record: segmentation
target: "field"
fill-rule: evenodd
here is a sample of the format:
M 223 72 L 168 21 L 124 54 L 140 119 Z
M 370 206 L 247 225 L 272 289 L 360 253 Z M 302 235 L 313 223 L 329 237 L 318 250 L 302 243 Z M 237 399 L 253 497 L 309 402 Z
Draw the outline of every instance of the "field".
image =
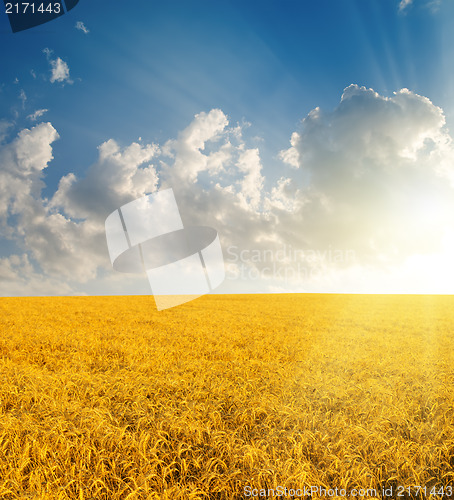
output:
M 454 484 L 454 297 L 445 296 L 296 295 L 268 295 L 206 296 L 177 308 L 156 312 L 153 297 L 1 298 L 0 303 L 0 499 L 242 499 L 287 490 L 287 498 L 298 498 L 297 488 L 314 486 L 327 488 L 299 498 L 342 498 L 341 487 L 349 494 L 355 489 L 376 488 L 376 498 L 449 498 Z

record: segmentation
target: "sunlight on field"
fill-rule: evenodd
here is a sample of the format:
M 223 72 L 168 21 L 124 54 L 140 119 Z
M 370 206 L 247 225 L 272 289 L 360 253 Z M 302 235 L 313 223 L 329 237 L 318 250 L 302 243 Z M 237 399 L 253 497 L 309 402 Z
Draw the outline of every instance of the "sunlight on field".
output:
M 454 484 L 454 298 L 431 296 L 267 295 L 211 296 L 171 309 L 156 313 L 153 297 L 0 298 L 0 498 L 73 499 L 207 498 L 226 499 L 244 498 L 245 488 L 299 488 L 308 485 L 350 489 L 372 487 L 381 492 L 384 486 L 445 486 Z

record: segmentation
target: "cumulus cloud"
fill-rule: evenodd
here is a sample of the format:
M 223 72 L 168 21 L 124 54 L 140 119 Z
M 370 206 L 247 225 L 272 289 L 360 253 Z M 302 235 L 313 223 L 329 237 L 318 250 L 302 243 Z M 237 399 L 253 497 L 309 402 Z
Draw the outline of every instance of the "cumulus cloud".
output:
M 299 209 L 292 214 L 292 219 L 304 235 L 306 248 L 341 249 L 338 268 L 350 268 L 351 274 L 345 274 L 343 285 L 337 284 L 334 289 L 364 290 L 358 269 L 364 270 L 363 277 L 375 275 L 365 288 L 369 292 L 382 283 L 381 291 L 410 291 L 405 287 L 412 279 L 410 273 L 403 275 L 403 269 L 409 270 L 408 261 L 417 255 L 426 257 L 420 261 L 428 266 L 431 261 L 434 269 L 447 258 L 445 241 L 453 226 L 453 145 L 442 110 L 426 98 L 403 89 L 389 97 L 381 96 L 371 89 L 352 85 L 344 91 L 340 103 L 334 111 L 326 112 L 316 108 L 306 116 L 299 131 L 293 136 L 292 147 L 298 156 L 298 166 L 307 187 L 301 191 L 304 200 Z M 445 274 L 434 278 L 427 268 L 419 271 L 426 274 L 425 283 L 439 279 L 439 287 L 450 266 L 445 265 Z M 351 260 L 345 258 L 345 252 L 353 251 L 357 270 L 354 274 Z M 386 281 L 382 277 L 386 275 L 394 276 Z M 418 291 L 425 290 L 423 283 Z
M 42 51 L 45 53 L 51 67 L 51 75 L 50 79 L 51 83 L 59 82 L 61 83 L 65 82 L 71 84 L 74 82 L 70 79 L 70 72 L 68 64 L 59 57 L 52 58 L 53 51 L 47 48 Z
M 45 114 L 48 110 L 49 109 L 41 109 L 37 110 L 33 113 L 27 116 L 27 120 L 28 119 L 33 122 L 37 121 L 37 120 Z
M 183 131 L 179 135 L 178 139 L 168 141 L 164 146 L 163 150 L 166 155 L 175 159 L 171 167 L 166 165 L 164 175 L 170 181 L 177 183 L 191 184 L 196 183 L 199 173 L 206 171 L 210 174 L 217 172 L 222 168 L 223 162 L 219 160 L 219 154 L 224 153 L 223 161 L 227 161 L 230 158 L 228 148 L 213 154 L 204 154 L 204 150 L 208 142 L 212 142 L 221 137 L 228 123 L 227 117 L 221 110 L 216 109 L 207 114 L 203 112 L 196 115 L 192 123 Z
M 25 294 L 31 296 L 68 295 L 73 295 L 74 292 L 69 284 L 64 282 L 58 277 L 43 276 L 42 272 L 36 270 L 32 264 L 27 254 L 14 255 L 14 254 L 8 257 L 0 258 L 0 296 L 20 296 Z
M 315 245 L 342 244 L 354 248 L 362 258 L 373 261 L 378 257 L 391 261 L 402 259 L 413 252 L 425 251 L 436 246 L 443 234 L 444 228 L 452 223 L 449 211 L 453 180 L 452 160 L 453 156 L 452 141 L 446 126 L 443 112 L 428 99 L 404 89 L 389 97 L 382 97 L 371 89 L 352 85 L 344 91 L 339 105 L 331 114 L 315 109 L 304 119 L 301 130 L 293 138 L 294 148 L 299 156 L 299 167 L 309 179 L 308 203 L 300 215 L 308 239 Z M 432 216 L 437 216 L 437 224 L 433 224 Z
M 160 150 L 156 145 L 142 145 L 138 143 L 134 143 L 122 149 L 115 141 L 111 139 L 102 144 L 98 149 L 98 161 L 89 168 L 85 176 L 79 179 L 72 173 L 65 176 L 60 180 L 59 187 L 49 205 L 62 210 L 70 217 L 79 218 L 83 217 L 100 222 L 104 222 L 105 217 L 116 208 L 146 193 L 155 191 L 158 179 L 155 167 L 150 163 Z
M 69 74 L 69 69 L 68 64 L 58 57 L 56 60 L 51 60 L 52 71 L 51 80 L 50 78 L 51 83 L 58 82 L 63 82 L 65 81 L 69 83 L 71 82 Z
M 30 129 L 23 129 L 15 139 L 0 149 L 0 161 L 2 168 L 0 175 L 0 235 L 13 241 L 24 251 L 21 263 L 25 258 L 37 264 L 37 271 L 27 267 L 18 277 L 19 281 L 23 280 L 26 273 L 32 279 L 36 279 L 37 273 L 42 273 L 43 280 L 60 280 L 63 285 L 62 290 L 69 290 L 68 282 L 77 276 L 77 282 L 83 282 L 95 276 L 98 268 L 102 262 L 102 258 L 97 250 L 102 243 L 102 227 L 91 221 L 74 221 L 53 210 L 46 199 L 42 197 L 43 181 L 44 172 L 53 158 L 51 144 L 59 138 L 58 133 L 50 123 L 42 123 Z M 3 261 L 3 269 L 9 269 L 9 277 L 17 264 L 17 258 L 12 261 Z M 1 290 L 0 294 L 4 294 L 6 290 Z
M 75 27 L 76 29 L 81 31 L 85 34 L 88 34 L 89 32 L 88 28 L 85 25 L 82 21 L 77 21 Z
M 30 206 L 34 206 L 39 198 L 43 186 L 42 177 L 42 172 L 53 158 L 51 145 L 59 136 L 50 123 L 42 123 L 31 129 L 23 129 L 11 143 L 5 145 L 0 148 L 0 163 L 2 167 L 0 174 L 0 224 L 3 234 L 19 236 L 21 229 L 8 224 L 8 217 L 22 215 Z
M 289 165 L 295 168 L 299 168 L 299 154 L 297 148 L 295 147 L 298 140 L 298 135 L 296 132 L 292 134 L 290 142 L 292 147 L 286 150 L 282 150 L 279 154 L 279 158 Z
M 336 108 L 328 111 L 314 107 L 291 136 L 289 148 L 277 155 L 274 171 L 265 175 L 259 148 L 249 146 L 242 133 L 243 126 L 230 124 L 228 117 L 219 109 L 199 113 L 177 137 L 160 145 L 137 142 L 124 146 L 111 139 L 98 146 L 98 159 L 82 175 L 68 174 L 61 178 L 57 190 L 50 199 L 43 198 L 44 170 L 52 167 L 52 143 L 58 139 L 58 133 L 49 122 L 21 131 L 14 140 L 0 148 L 0 228 L 4 237 L 14 241 L 21 250 L 0 261 L 0 276 L 8 283 L 34 283 L 41 273 L 49 291 L 59 279 L 66 286 L 61 293 L 87 292 L 84 283 L 98 283 L 97 293 L 109 293 L 114 283 L 120 293 L 129 278 L 111 271 L 104 234 L 104 220 L 111 211 L 136 198 L 166 187 L 174 189 L 185 225 L 208 225 L 217 228 L 223 245 L 231 291 L 239 291 L 238 282 L 249 283 L 251 291 L 408 291 L 404 286 L 421 286 L 423 290 L 445 291 L 438 276 L 441 263 L 446 277 L 454 244 L 454 198 L 453 143 L 442 110 L 425 97 L 403 89 L 387 97 L 364 87 L 350 85 L 344 91 Z M 272 173 L 277 174 L 275 183 L 266 178 Z M 133 282 L 127 292 L 138 293 Z M 418 277 L 413 276 L 419 265 Z

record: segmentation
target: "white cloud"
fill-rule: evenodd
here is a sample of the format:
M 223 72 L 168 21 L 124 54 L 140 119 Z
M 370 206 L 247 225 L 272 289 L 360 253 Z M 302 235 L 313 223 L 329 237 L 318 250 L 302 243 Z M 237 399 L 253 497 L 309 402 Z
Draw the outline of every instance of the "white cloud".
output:
M 0 232 L 9 237 L 13 236 L 20 237 L 21 229 L 8 223 L 8 218 L 12 216 L 18 216 L 28 210 L 30 206 L 34 207 L 40 195 L 43 184 L 41 179 L 43 171 L 53 158 L 51 145 L 59 136 L 50 123 L 41 123 L 33 128 L 22 130 L 14 140 L 0 148 L 0 163 L 3 167 L 0 171 Z
M 192 123 L 184 130 L 179 135 L 178 140 L 170 140 L 164 145 L 163 150 L 166 155 L 174 158 L 173 166 L 165 168 L 164 176 L 170 181 L 177 183 L 191 184 L 196 183 L 199 173 L 207 170 L 211 173 L 218 172 L 220 165 L 217 157 L 218 151 L 212 155 L 207 155 L 203 153 L 204 149 L 221 137 L 228 124 L 228 120 L 224 113 L 218 109 L 214 109 L 207 113 L 201 113 L 196 115 Z M 224 147 L 223 151 L 224 155 L 223 161 L 227 161 L 229 157 L 228 147 Z
M 0 296 L 20 296 L 26 294 L 32 296 L 65 295 L 73 295 L 74 293 L 70 285 L 66 283 L 57 277 L 47 277 L 43 276 L 42 272 L 36 271 L 31 263 L 27 254 L 14 255 L 4 258 L 0 258 L 0 282 L 2 286 L 0 288 Z
M 25 92 L 22 88 L 19 94 L 19 99 L 21 100 L 22 104 L 22 108 L 26 107 L 25 106 L 26 100 L 27 102 L 27 97 Z
M 88 34 L 89 32 L 89 31 L 85 25 L 82 21 L 77 21 L 75 27 L 77 29 L 81 31 L 85 34 Z
M 42 117 L 48 110 L 49 109 L 40 109 L 38 110 L 37 110 L 33 113 L 27 116 L 27 119 L 34 122 L 38 120 L 38 118 Z
M 66 175 L 60 181 L 58 189 L 51 201 L 51 206 L 61 208 L 68 216 L 76 218 L 89 218 L 103 223 L 106 216 L 116 208 L 132 200 L 156 189 L 158 178 L 155 167 L 150 163 L 159 151 L 158 146 L 133 143 L 123 149 L 112 139 L 100 145 L 98 161 L 89 168 L 84 178 L 79 179 L 73 174 Z
M 421 4 L 427 8 L 428 8 L 434 13 L 439 9 L 442 0 L 425 0 L 425 2 Z M 399 11 L 401 12 L 405 12 L 405 10 L 414 4 L 414 0 L 400 0 L 399 5 Z
M 413 275 L 420 267 L 418 286 L 446 290 L 451 280 L 446 252 L 454 249 L 446 243 L 454 225 L 454 155 L 452 139 L 446 127 L 443 111 L 428 99 L 405 89 L 386 97 L 364 87 L 352 85 L 345 89 L 337 107 L 331 112 L 316 108 L 305 117 L 300 128 L 292 134 L 289 149 L 281 152 L 275 170 L 282 173 L 274 185 L 265 178 L 259 147 L 249 147 L 242 135 L 242 125 L 231 126 L 227 116 L 219 109 L 201 113 L 175 138 L 161 145 L 135 143 L 124 146 L 111 139 L 100 145 L 96 162 L 82 175 L 68 174 L 61 178 L 58 188 L 50 200 L 43 198 L 44 170 L 52 166 L 52 143 L 59 138 L 57 132 L 49 122 L 21 131 L 14 140 L 0 148 L 0 232 L 14 241 L 20 250 L 0 261 L 0 273 L 13 293 L 31 293 L 40 275 L 50 294 L 61 281 L 61 293 L 80 293 L 95 288 L 97 293 L 109 293 L 113 289 L 130 293 L 142 293 L 144 281 L 118 275 L 110 268 L 104 234 L 104 219 L 111 211 L 129 201 L 164 187 L 174 188 L 185 225 L 210 225 L 218 229 L 231 275 L 248 277 L 250 290 L 374 291 L 408 291 L 409 286 L 416 286 Z M 228 260 L 242 250 L 262 252 L 267 258 Z M 238 291 L 238 281 L 229 281 L 227 291 Z M 283 260 L 278 256 L 284 247 L 297 252 L 287 252 Z M 443 272 L 435 263 L 445 263 Z M 439 283 L 440 273 L 447 283 Z
M 50 79 L 51 83 L 60 82 L 60 83 L 65 82 L 71 84 L 74 82 L 70 79 L 70 72 L 68 64 L 59 57 L 53 59 L 52 56 L 53 53 L 50 49 L 46 48 L 42 51 L 45 53 L 48 60 L 51 66 L 51 75 Z
M 284 211 L 290 213 L 294 213 L 301 209 L 304 199 L 301 194 L 301 191 L 297 188 L 293 179 L 281 177 L 277 182 L 276 186 L 272 187 L 270 195 L 265 198 L 265 210 L 271 213 L 275 213 L 278 211 Z
M 258 149 L 248 149 L 248 150 L 241 152 L 237 164 L 238 169 L 243 175 L 242 179 L 238 181 L 240 186 L 239 195 L 245 209 L 257 210 L 260 205 L 264 181 L 264 179 L 261 173 L 262 167 Z
M 404 10 L 413 3 L 413 0 L 401 0 L 399 4 L 399 10 L 402 11 Z
M 2 167 L 0 174 L 0 233 L 16 243 L 18 247 L 22 248 L 26 257 L 36 263 L 38 271 L 29 274 L 34 279 L 40 271 L 44 280 L 60 280 L 63 291 L 71 289 L 69 283 L 75 275 L 79 283 L 95 276 L 98 268 L 102 263 L 102 258 L 95 248 L 102 244 L 102 226 L 92 221 L 76 222 L 53 210 L 41 194 L 44 185 L 43 173 L 53 158 L 52 151 L 52 143 L 59 138 L 58 134 L 50 123 L 42 123 L 30 129 L 23 129 L 14 140 L 0 149 L 0 160 Z M 4 295 L 4 290 L 0 290 L 0 295 Z M 8 264 L 7 269 L 13 269 Z
M 58 56 L 57 60 L 51 61 L 52 69 L 51 83 L 58 82 L 62 82 L 64 81 L 71 82 L 69 75 L 69 68 L 66 62 L 65 62 L 60 58 Z
M 306 246 L 310 248 L 353 250 L 355 257 L 356 272 L 351 262 L 338 264 L 345 269 L 332 280 L 332 290 L 372 291 L 381 285 L 381 291 L 408 291 L 410 276 L 402 271 L 414 255 L 425 255 L 424 264 L 426 268 L 419 271 L 429 276 L 427 265 L 446 260 L 441 254 L 442 242 L 454 224 L 453 185 L 454 152 L 451 137 L 446 127 L 443 112 L 428 99 L 404 89 L 387 98 L 369 89 L 353 85 L 345 89 L 339 106 L 329 114 L 316 109 L 303 120 L 302 127 L 293 140 L 299 156 L 299 168 L 309 185 L 299 193 L 303 198 L 299 209 L 292 214 L 292 220 L 304 237 Z M 434 279 L 445 280 L 449 284 L 454 276 L 447 273 Z M 326 291 L 328 286 L 319 279 L 317 286 Z M 294 245 L 295 237 L 285 240 Z M 361 285 L 361 274 L 366 281 Z M 337 280 L 343 276 L 343 284 Z
M 43 171 L 52 159 L 52 142 L 58 139 L 58 134 L 50 123 L 41 123 L 30 130 L 26 129 L 22 130 L 14 140 L 0 149 L 0 162 L 2 166 L 0 173 L 0 221 L 5 224 L 8 216 L 21 214 L 31 206 L 34 206 L 43 186 L 41 179 Z
M 299 155 L 298 151 L 296 147 L 298 139 L 298 134 L 293 132 L 290 142 L 292 147 L 286 150 L 282 150 L 279 154 L 279 158 L 286 163 L 291 166 L 295 168 L 299 168 Z
M 8 122 L 9 121 L 2 119 L 4 120 L 0 120 L 0 144 L 4 141 L 7 136 L 8 130 L 12 127 L 12 123 Z

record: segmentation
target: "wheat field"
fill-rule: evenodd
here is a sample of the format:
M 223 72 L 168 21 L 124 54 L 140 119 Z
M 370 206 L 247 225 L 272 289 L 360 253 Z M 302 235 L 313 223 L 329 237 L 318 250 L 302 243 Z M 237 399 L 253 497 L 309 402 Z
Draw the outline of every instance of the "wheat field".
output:
M 354 488 L 376 488 L 376 498 L 450 498 L 454 479 L 454 297 L 445 296 L 408 296 L 287 294 L 278 295 L 210 295 L 173 309 L 157 312 L 151 296 L 110 297 L 0 298 L 0 499 L 232 499 L 265 497 L 285 491 L 281 498 L 325 498 L 322 488 L 344 488 L 348 495 Z M 321 488 L 310 496 L 301 496 L 304 485 Z M 346 498 L 337 493 L 329 498 Z

